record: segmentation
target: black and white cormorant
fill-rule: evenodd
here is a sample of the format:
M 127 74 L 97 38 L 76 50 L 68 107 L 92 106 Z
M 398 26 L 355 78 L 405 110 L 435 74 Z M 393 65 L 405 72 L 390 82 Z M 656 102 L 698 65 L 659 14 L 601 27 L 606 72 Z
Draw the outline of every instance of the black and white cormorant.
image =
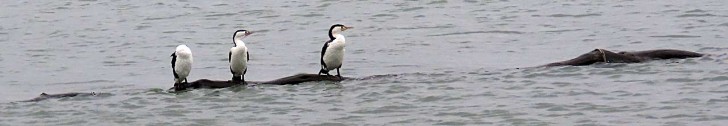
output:
M 247 71 L 247 63 L 249 60 L 249 54 L 248 49 L 242 39 L 253 33 L 249 31 L 245 30 L 238 30 L 234 33 L 233 37 L 233 41 L 234 45 L 230 50 L 229 56 L 230 68 L 231 73 L 233 74 L 232 81 L 237 82 L 241 82 L 239 81 L 245 82 L 244 75 Z
M 175 52 L 171 54 L 172 59 L 171 63 L 173 70 L 173 74 L 175 78 L 175 84 L 178 84 L 183 82 L 187 83 L 187 78 L 191 70 L 191 66 L 193 62 L 193 59 L 191 51 L 186 45 L 178 45 Z
M 341 77 L 339 69 L 341 68 L 343 62 L 343 58 L 345 50 L 345 37 L 340 33 L 354 27 L 347 26 L 340 24 L 336 24 L 332 25 L 328 33 L 330 40 L 326 41 L 326 42 L 323 46 L 321 53 L 321 65 L 322 67 L 318 74 L 321 75 L 322 73 L 328 75 L 330 70 L 337 69 L 337 76 Z

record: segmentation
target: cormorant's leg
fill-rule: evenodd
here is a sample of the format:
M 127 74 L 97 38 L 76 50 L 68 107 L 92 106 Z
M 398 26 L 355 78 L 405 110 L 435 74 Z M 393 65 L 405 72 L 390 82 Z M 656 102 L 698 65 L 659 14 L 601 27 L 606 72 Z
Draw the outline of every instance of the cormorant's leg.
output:
M 341 68 L 337 68 L 336 71 L 337 69 L 337 75 L 341 80 L 342 76 L 340 74 L 340 73 L 339 69 Z

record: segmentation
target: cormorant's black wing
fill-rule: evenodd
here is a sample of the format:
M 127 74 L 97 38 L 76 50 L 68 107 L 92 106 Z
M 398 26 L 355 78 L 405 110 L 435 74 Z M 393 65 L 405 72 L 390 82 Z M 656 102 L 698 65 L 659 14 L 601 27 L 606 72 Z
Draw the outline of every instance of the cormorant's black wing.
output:
M 173 74 L 175 78 L 179 78 L 177 73 L 176 73 L 174 69 L 175 69 L 175 64 L 177 56 L 176 57 L 175 53 L 172 53 L 171 56 L 172 58 L 171 63 Z
M 230 51 L 229 54 L 229 63 L 232 63 L 231 62 L 231 58 L 232 52 L 233 51 Z M 230 71 L 234 76 L 235 72 L 233 72 L 232 67 L 232 65 L 230 64 L 230 68 L 229 66 Z
M 326 50 L 328 46 L 328 44 L 332 42 L 332 40 L 328 40 L 323 46 L 322 48 L 320 61 L 324 68 L 327 67 L 323 59 L 324 57 L 325 52 L 326 54 Z

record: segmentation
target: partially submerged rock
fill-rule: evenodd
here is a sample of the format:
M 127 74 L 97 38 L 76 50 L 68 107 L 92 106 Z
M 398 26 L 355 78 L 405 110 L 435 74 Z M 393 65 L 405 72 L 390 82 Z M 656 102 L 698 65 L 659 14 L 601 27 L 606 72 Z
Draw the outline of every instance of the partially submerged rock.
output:
M 547 67 L 554 66 L 574 65 L 572 66 L 588 65 L 600 62 L 611 63 L 634 63 L 645 62 L 650 60 L 667 59 L 671 59 L 675 58 L 680 59 L 698 57 L 704 56 L 704 54 L 694 52 L 670 49 L 664 49 L 629 52 L 622 52 L 616 53 L 603 49 L 597 49 L 569 60 L 542 65 Z M 204 79 L 197 80 L 189 83 L 182 83 L 176 84 L 169 90 L 177 91 L 181 91 L 190 89 L 209 88 L 213 89 L 218 88 L 225 88 L 250 84 L 265 84 L 278 85 L 297 84 L 306 82 L 323 81 L 334 81 L 336 82 L 354 78 L 341 77 L 337 76 L 312 74 L 298 74 L 269 81 L 258 81 L 236 82 L 228 80 L 224 81 Z M 19 102 L 35 102 L 55 98 L 60 98 L 82 96 L 91 96 L 98 95 L 93 92 L 91 93 L 74 93 L 52 94 L 43 93 L 38 97 L 28 100 Z M 396 76 L 398 75 L 376 75 L 358 79 L 365 79 L 381 77 Z
M 542 66 L 550 67 L 551 66 L 561 66 L 570 65 L 575 66 L 588 65 L 600 62 L 609 63 L 636 63 L 645 62 L 650 60 L 669 59 L 680 59 L 698 57 L 702 57 L 704 54 L 693 52 L 680 50 L 668 49 L 649 50 L 645 51 L 626 52 L 622 52 L 616 53 L 603 49 L 596 49 L 592 51 L 569 60 L 558 62 L 550 63 Z
M 181 91 L 189 89 L 207 88 L 209 89 L 224 88 L 244 85 L 249 84 L 265 84 L 278 85 L 297 84 L 306 82 L 323 81 L 336 81 L 336 82 L 352 78 L 334 76 L 330 75 L 306 74 L 297 74 L 295 75 L 269 81 L 261 81 L 263 82 L 255 81 L 248 81 L 244 83 L 242 82 L 234 82 L 230 80 L 222 81 L 218 80 L 200 79 L 189 83 L 185 83 L 175 84 L 172 90 L 177 91 Z
M 62 98 L 70 97 L 83 96 L 93 96 L 97 94 L 95 92 L 87 93 L 71 92 L 73 93 L 52 94 L 49 94 L 45 93 L 39 94 L 41 95 L 37 97 L 29 100 L 21 101 L 19 102 L 36 102 L 45 100 L 49 99 Z

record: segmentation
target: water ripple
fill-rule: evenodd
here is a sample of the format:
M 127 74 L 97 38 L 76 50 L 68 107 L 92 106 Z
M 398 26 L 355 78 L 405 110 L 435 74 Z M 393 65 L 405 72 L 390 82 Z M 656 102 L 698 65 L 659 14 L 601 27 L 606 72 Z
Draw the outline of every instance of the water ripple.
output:
M 497 31 L 478 31 L 462 32 L 448 33 L 444 34 L 428 35 L 426 36 L 442 36 L 459 35 L 478 34 L 488 33 L 503 34 L 523 34 L 523 32 L 517 31 L 501 31 L 495 30 Z
M 677 17 L 683 18 L 686 17 L 712 17 L 717 15 L 709 14 L 684 14 L 676 16 Z
M 548 15 L 548 17 L 570 17 L 579 18 L 586 17 L 597 16 L 601 16 L 601 14 L 597 13 L 591 13 L 587 14 L 574 14 L 576 15 L 568 14 L 556 14 Z
M 692 35 L 661 35 L 659 36 L 650 36 L 648 37 L 663 38 L 697 38 L 702 36 Z

